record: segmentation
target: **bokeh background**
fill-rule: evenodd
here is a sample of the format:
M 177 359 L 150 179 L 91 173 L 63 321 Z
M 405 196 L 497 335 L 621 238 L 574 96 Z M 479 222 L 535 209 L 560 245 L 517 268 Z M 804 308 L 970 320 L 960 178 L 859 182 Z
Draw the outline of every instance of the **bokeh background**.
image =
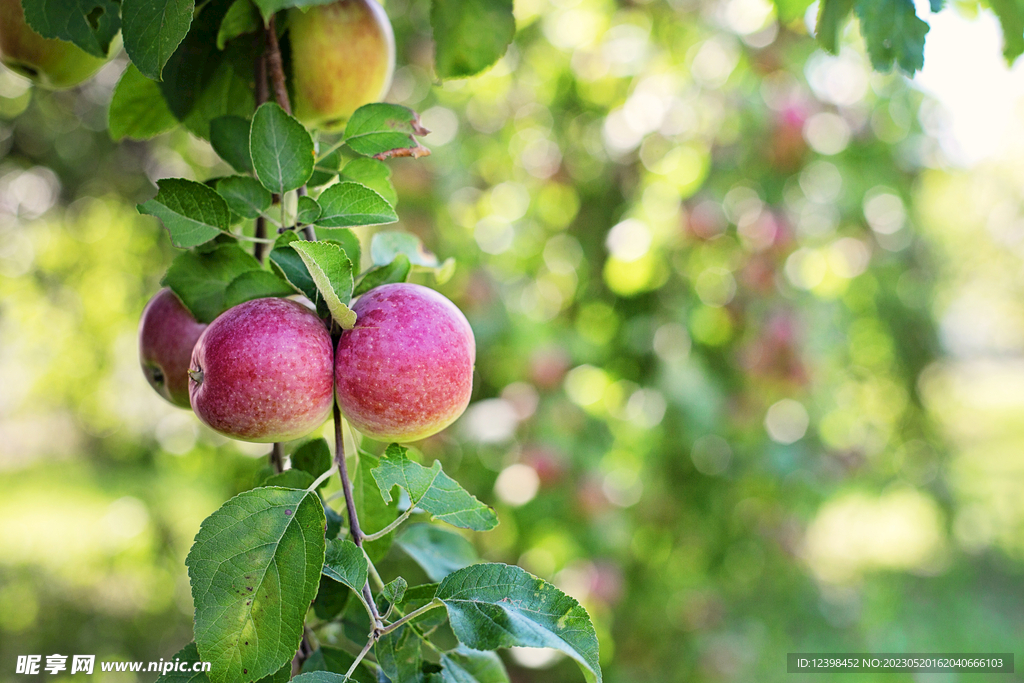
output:
M 392 161 L 402 228 L 417 234 L 441 257 L 456 256 L 459 270 L 441 289 L 464 309 L 477 334 L 478 360 L 473 403 L 459 423 L 418 447 L 499 511 L 499 529 L 470 537 L 486 560 L 519 563 L 582 601 L 596 622 L 608 682 L 783 681 L 787 651 L 1014 652 L 1024 668 L 1024 171 L 1013 89 L 984 87 L 1020 81 L 999 62 L 999 36 L 964 42 L 992 23 L 988 11 L 969 0 L 943 12 L 954 32 L 932 31 L 926 73 L 916 81 L 872 72 L 853 24 L 837 57 L 818 51 L 802 18 L 782 26 L 765 0 L 516 0 L 518 35 L 508 54 L 488 73 L 466 81 L 433 83 L 427 5 L 419 0 L 387 0 L 398 38 L 400 64 L 389 98 L 423 112 L 430 158 Z M 225 171 L 208 145 L 180 130 L 147 143 L 109 141 L 105 108 L 124 63 L 117 62 L 73 92 L 34 92 L 9 71 L 0 73 L 0 677 L 13 680 L 16 654 L 89 653 L 132 660 L 168 658 L 191 638 L 191 602 L 184 558 L 202 519 L 251 482 L 267 448 L 228 442 L 150 392 L 137 365 L 135 325 L 174 251 L 156 221 L 135 212 L 161 176 L 207 178 Z M 540 649 L 505 653 L 514 681 L 582 681 L 574 664 Z M 1021 680 L 1020 675 L 861 675 L 857 681 Z M 988 91 L 998 90 L 1006 106 L 985 112 Z M 133 674 L 96 674 L 90 680 L 129 683 Z

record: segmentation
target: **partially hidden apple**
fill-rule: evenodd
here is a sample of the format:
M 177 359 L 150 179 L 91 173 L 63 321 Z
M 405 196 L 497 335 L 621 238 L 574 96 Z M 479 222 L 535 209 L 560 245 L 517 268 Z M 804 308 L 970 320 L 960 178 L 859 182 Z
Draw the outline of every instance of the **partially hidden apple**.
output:
M 295 8 L 288 10 L 294 113 L 299 120 L 310 127 L 331 130 L 342 128 L 354 111 L 363 105 L 379 101 L 389 90 L 395 64 L 395 43 L 393 31 L 385 10 L 376 0 L 337 0 L 333 3 L 306 8 Z
M 0 61 L 13 71 L 48 89 L 63 89 L 77 85 L 95 74 L 120 48 L 120 36 L 111 42 L 108 58 L 102 58 L 91 55 L 72 43 L 57 39 L 44 38 L 33 30 L 25 21 L 21 0 L 0 0 Z
M 220 433 L 242 441 L 261 442 L 287 441 L 306 435 L 327 421 L 333 406 L 333 349 L 329 332 L 321 320 L 309 309 L 294 301 L 278 298 L 261 298 L 242 303 L 223 313 L 211 323 L 195 345 L 188 374 L 192 409 L 203 422 Z
M 470 399 L 475 358 L 475 341 L 472 329 L 462 312 L 448 299 L 436 291 L 419 285 L 401 283 L 385 285 L 372 289 L 357 300 L 353 308 L 358 317 L 354 328 L 341 333 L 335 355 L 335 388 L 340 411 L 361 434 L 380 441 L 410 442 L 425 438 L 448 426 L 463 413 Z
M 139 355 L 143 371 L 150 385 L 163 397 L 176 406 L 190 408 L 188 370 L 194 346 L 207 325 L 198 322 L 170 289 L 165 288 L 159 291 L 146 306 L 141 317 L 139 329 Z

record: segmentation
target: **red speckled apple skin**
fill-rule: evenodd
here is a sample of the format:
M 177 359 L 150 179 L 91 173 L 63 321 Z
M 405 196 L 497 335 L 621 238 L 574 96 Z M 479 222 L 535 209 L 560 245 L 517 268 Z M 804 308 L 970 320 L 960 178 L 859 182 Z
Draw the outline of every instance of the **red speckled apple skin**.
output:
M 158 393 L 174 405 L 189 409 L 188 369 L 194 346 L 207 325 L 197 322 L 188 310 L 170 289 L 165 288 L 159 291 L 148 303 L 140 319 L 139 336 L 139 350 L 140 362 L 147 380 Z
M 401 283 L 380 286 L 364 294 L 353 307 L 357 315 L 356 327 L 341 334 L 335 356 L 335 384 L 339 409 L 352 425 L 367 437 L 382 441 L 410 442 L 425 438 L 445 428 L 463 413 L 470 399 L 475 358 L 475 340 L 471 327 L 462 312 L 448 299 L 434 290 L 419 285 Z
M 327 328 L 313 312 L 296 302 L 278 298 L 264 298 L 245 302 L 228 310 L 212 322 L 195 346 L 190 367 L 190 393 L 193 410 L 202 421 L 220 433 L 239 440 L 255 442 L 286 441 L 302 437 L 323 424 L 330 416 L 333 400 L 333 362 L 332 343 Z

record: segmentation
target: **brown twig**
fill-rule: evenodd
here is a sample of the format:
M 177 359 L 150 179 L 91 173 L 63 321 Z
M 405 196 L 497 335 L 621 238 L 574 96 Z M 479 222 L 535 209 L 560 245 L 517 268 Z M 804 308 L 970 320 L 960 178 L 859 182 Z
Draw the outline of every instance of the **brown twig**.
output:
M 275 96 L 275 102 L 291 115 L 291 108 L 285 78 L 282 58 L 276 32 L 275 17 L 271 16 L 266 29 L 266 56 L 269 73 Z
M 256 107 L 260 106 L 268 100 L 269 94 L 267 79 L 267 65 L 265 53 L 261 53 L 259 58 L 256 60 L 255 73 L 255 87 Z M 258 216 L 255 222 L 255 236 L 258 238 L 266 238 L 266 219 L 262 216 Z M 254 255 L 258 261 L 263 262 L 267 249 L 264 243 L 256 242 L 254 249 Z

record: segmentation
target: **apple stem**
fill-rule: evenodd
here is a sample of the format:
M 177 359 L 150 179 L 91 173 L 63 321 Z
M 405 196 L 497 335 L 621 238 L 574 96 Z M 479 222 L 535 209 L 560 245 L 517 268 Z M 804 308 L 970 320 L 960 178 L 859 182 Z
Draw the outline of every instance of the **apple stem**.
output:
M 270 456 L 271 463 L 274 469 L 275 473 L 279 473 L 283 472 L 283 444 L 279 442 L 275 442 L 272 447 L 272 450 Z
M 337 402 L 334 403 L 333 412 L 336 452 L 335 456 L 344 494 L 349 525 L 352 541 L 362 550 L 364 535 L 360 527 L 354 500 L 351 481 L 347 470 L 342 418 Z M 374 633 L 378 634 L 383 625 L 374 601 L 368 579 L 362 589 L 362 595 L 372 615 Z

